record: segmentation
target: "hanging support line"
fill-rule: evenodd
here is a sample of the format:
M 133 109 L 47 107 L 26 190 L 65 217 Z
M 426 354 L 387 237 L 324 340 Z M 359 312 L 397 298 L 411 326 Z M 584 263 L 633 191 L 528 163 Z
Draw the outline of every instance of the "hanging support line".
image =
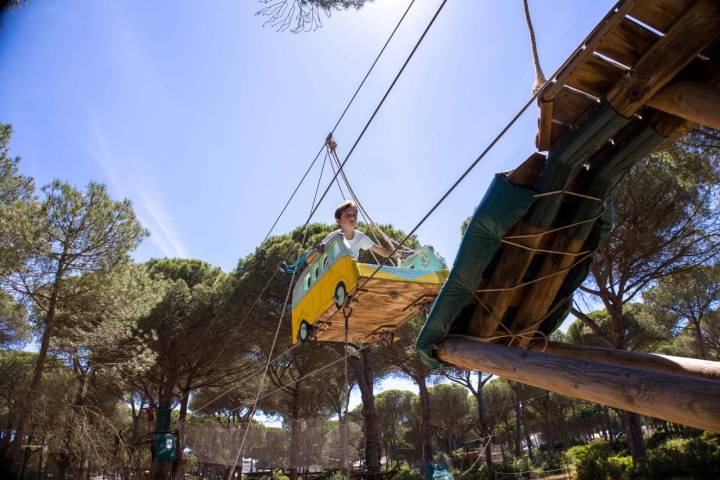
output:
M 275 270 L 259 294 L 249 310 L 247 310 L 245 314 L 233 331 L 227 338 L 211 363 L 209 367 L 206 368 L 206 371 L 210 371 L 232 340 L 235 338 L 241 327 L 246 321 L 259 303 L 274 278 L 275 278 L 279 270 Z M 314 205 L 323 176 L 324 171 L 327 160 L 327 155 L 322 164 L 319 178 L 316 187 L 312 205 Z M 195 348 L 198 346 L 214 322 L 210 322 L 196 343 Z M 217 398 L 210 403 L 214 402 Z
M 443 0 L 413 48 L 395 77 L 371 115 L 340 166 L 340 168 L 344 168 L 355 149 L 373 121 L 382 106 L 412 58 L 448 0 Z M 315 208 L 311 212 L 305 224 L 308 224 L 329 191 L 339 172 L 337 172 L 323 193 Z
M 367 79 L 380 59 L 391 40 L 409 12 L 416 0 L 412 0 L 396 25 L 360 83 L 330 132 L 334 133 L 365 83 Z M 269 238 L 280 219 L 295 196 L 297 192 L 321 154 L 325 146 L 324 144 L 318 151 L 314 158 L 293 191 L 291 195 L 283 207 L 261 243 L 263 243 Z
M 548 86 L 554 83 L 559 72 L 563 70 L 578 51 L 584 49 L 589 37 L 586 37 L 583 41 L 553 74 L 538 91 L 534 93 L 530 99 L 480 154 L 446 192 L 405 238 L 400 243 L 398 247 L 403 245 L 414 233 L 465 178 L 486 155 L 517 120 Z M 343 360 L 343 358 L 339 358 L 307 374 L 292 383 L 296 383 L 303 379 L 316 374 Z M 320 204 L 336 179 L 339 172 L 335 172 L 334 176 L 318 202 Z M 301 344 L 296 344 L 285 352 L 272 360 L 273 363 Z M 259 398 L 262 399 L 277 392 L 286 388 L 286 386 L 275 389 Z M 378 268 L 372 274 L 363 284 L 364 285 L 376 275 L 380 268 Z M 423 37 L 438 14 L 440 10 L 438 10 L 432 20 L 430 24 L 423 33 Z M 357 349 L 357 353 L 371 346 L 369 343 Z M 305 224 L 309 222 L 316 209 L 314 208 Z M 346 163 L 352 150 L 341 165 L 342 167 Z M 366 130 L 369 125 L 369 121 L 364 128 L 362 134 Z M 225 395 L 234 389 L 234 387 L 229 390 L 221 395 Z M 381 101 L 381 105 L 388 94 L 389 90 Z M 354 144 L 353 149 L 358 144 L 359 138 Z M 403 66 L 403 70 L 409 60 L 409 57 Z M 373 114 L 373 118 L 379 108 L 379 105 Z M 419 42 L 413 50 L 412 54 L 417 49 Z M 397 79 L 399 75 L 393 80 L 393 86 Z M 445 1 L 440 5 L 440 9 L 444 6 Z M 338 312 L 336 312 L 329 318 L 331 318 Z
M 264 387 L 267 376 L 268 370 L 273 359 L 273 355 L 281 327 L 286 313 L 297 271 L 293 271 L 287 290 L 281 313 L 275 331 L 272 343 L 264 367 L 257 393 L 247 421 L 247 425 L 243 434 L 239 449 L 232 466 L 228 475 L 228 480 L 234 480 L 234 472 L 242 453 L 246 439 L 256 412 L 259 399 Z M 327 156 L 323 163 L 316 187 L 314 197 L 311 205 L 311 209 L 317 208 L 315 203 L 322 179 Z M 301 243 L 301 248 L 303 247 L 307 238 L 307 223 L 303 228 L 303 235 Z
M 343 443 L 345 465 L 347 472 L 346 479 L 350 480 L 351 474 L 352 464 L 349 459 L 349 436 L 348 434 L 349 426 L 348 422 L 349 418 L 349 404 L 350 390 L 348 376 L 348 344 L 349 322 L 352 312 L 352 308 L 350 304 L 351 297 L 347 296 L 343 305 L 344 327 L 344 353 L 343 357 L 344 361 L 344 376 L 345 386 L 344 386 L 347 397 L 345 404 L 344 435 Z
M 382 244 L 375 234 L 379 233 L 380 236 L 387 244 L 391 248 L 398 243 L 398 242 L 384 232 L 384 230 L 372 219 L 352 187 L 346 173 L 342 167 L 336 151 L 337 144 L 330 133 L 326 140 L 327 148 L 331 157 L 331 164 L 334 162 L 337 166 L 340 174 L 353 200 L 356 204 L 361 215 L 370 228 L 370 230 L 378 244 Z M 379 264 L 375 255 L 373 254 L 377 264 Z

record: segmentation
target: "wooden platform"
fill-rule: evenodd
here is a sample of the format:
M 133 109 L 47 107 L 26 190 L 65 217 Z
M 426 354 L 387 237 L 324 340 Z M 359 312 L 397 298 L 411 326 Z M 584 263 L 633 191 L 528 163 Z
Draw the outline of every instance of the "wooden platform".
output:
M 625 119 L 644 118 L 654 132 L 664 137 L 671 137 L 685 131 L 696 121 L 716 127 L 720 117 L 720 106 L 709 99 L 717 99 L 720 80 L 720 0 L 625 0 L 619 2 L 602 20 L 538 95 L 540 113 L 536 143 L 540 152 L 550 150 L 576 131 L 602 103 L 606 103 L 618 114 Z M 566 230 L 540 235 L 543 231 L 521 221 L 510 230 L 509 235 L 524 236 L 520 242 L 534 250 L 525 250 L 507 245 L 501 247 L 492 275 L 478 285 L 478 291 L 497 290 L 479 295 L 477 306 L 466 331 L 455 332 L 480 337 L 493 337 L 507 334 L 509 330 L 515 333 L 535 331 L 558 304 L 557 295 L 565 276 L 562 271 L 574 268 L 575 256 L 544 254 L 541 250 L 574 253 L 583 252 L 587 247 L 583 240 L 568 235 Z M 533 154 L 509 176 L 512 183 L 533 188 L 544 170 L 545 156 L 539 152 Z M 591 171 L 603 170 L 602 162 L 611 157 L 607 143 L 587 158 Z M 695 95 L 695 103 L 705 95 L 711 107 L 698 112 L 684 96 L 690 87 L 699 89 L 701 96 Z M 630 144 L 637 135 L 637 122 L 629 122 L 608 140 L 623 138 Z M 534 278 L 548 278 L 524 287 L 508 290 L 528 281 L 531 264 L 535 270 Z M 567 184 L 578 193 L 584 193 L 571 177 Z M 531 338 L 526 338 L 520 343 L 527 344 Z M 510 341 L 506 336 L 498 342 Z
M 552 81 L 539 95 L 540 115 L 536 143 L 539 150 L 547 151 L 574 127 L 593 104 L 606 98 L 617 112 L 627 117 L 637 114 L 658 114 L 647 104 L 653 104 L 653 99 L 674 80 L 691 80 L 705 85 L 718 86 L 718 42 L 720 27 L 720 2 L 713 0 L 626 0 L 619 2 L 603 19 L 566 62 Z M 686 122 L 666 115 L 656 123 L 669 134 Z
M 439 283 L 433 284 L 409 282 L 374 278 L 361 288 L 356 300 L 351 301 L 352 311 L 350 315 L 348 339 L 349 343 L 375 343 L 386 337 L 390 340 L 390 333 L 407 320 L 432 304 L 441 287 Z M 320 341 L 345 342 L 345 328 L 343 312 L 338 310 L 335 306 L 331 306 L 319 319 L 315 325 L 319 328 L 314 339 Z M 358 284 L 362 285 L 368 277 L 361 277 Z

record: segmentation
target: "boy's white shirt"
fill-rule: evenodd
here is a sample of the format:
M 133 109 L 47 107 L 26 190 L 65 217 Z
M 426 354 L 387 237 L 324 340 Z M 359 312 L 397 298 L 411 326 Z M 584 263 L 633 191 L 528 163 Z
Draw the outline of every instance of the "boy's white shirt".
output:
M 370 250 L 375 244 L 367 235 L 355 229 L 353 238 L 349 240 L 344 236 L 341 229 L 337 230 L 332 232 L 326 236 L 321 243 L 326 246 L 336 235 L 341 235 L 346 246 L 350 251 L 352 256 L 357 260 L 361 249 L 364 250 Z

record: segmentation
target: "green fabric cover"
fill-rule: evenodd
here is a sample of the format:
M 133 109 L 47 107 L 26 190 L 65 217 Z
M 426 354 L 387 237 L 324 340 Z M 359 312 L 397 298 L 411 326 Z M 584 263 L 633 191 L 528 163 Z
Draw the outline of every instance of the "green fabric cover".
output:
M 433 356 L 432 348 L 446 336 L 454 320 L 470 299 L 486 268 L 501 245 L 501 240 L 508 229 L 523 217 L 533 202 L 534 190 L 511 184 L 503 175 L 497 174 L 468 225 L 447 281 L 442 288 L 416 341 L 417 350 L 424 362 L 434 367 L 441 365 Z
M 463 237 L 458 253 L 446 283 L 442 288 L 416 341 L 416 347 L 422 361 L 433 368 L 441 366 L 441 362 L 434 356 L 433 348 L 447 336 L 457 317 L 468 304 L 501 244 L 501 239 L 513 225 L 523 217 L 533 203 L 534 190 L 511 184 L 503 175 L 497 174 L 470 221 Z M 558 328 L 569 312 L 573 293 L 584 281 L 593 264 L 592 256 L 571 270 L 567 275 L 553 302 L 551 312 L 538 329 L 548 335 Z M 612 209 L 608 208 L 603 217 L 595 223 L 583 248 L 593 251 L 606 239 L 612 225 Z

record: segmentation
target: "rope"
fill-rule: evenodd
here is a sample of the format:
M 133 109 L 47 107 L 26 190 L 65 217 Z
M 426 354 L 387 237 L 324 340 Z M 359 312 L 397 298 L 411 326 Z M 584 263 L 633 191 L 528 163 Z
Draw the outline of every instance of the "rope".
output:
M 602 210 L 599 214 L 585 220 L 580 221 L 567 225 L 548 230 L 542 232 L 531 234 L 514 235 L 502 237 L 506 240 L 509 239 L 514 239 L 533 238 L 543 236 L 548 234 L 553 233 L 567 229 L 584 224 L 594 222 L 603 216 L 606 209 L 604 205 Z
M 447 0 L 443 0 L 403 64 L 368 120 L 343 161 L 340 167 L 343 168 L 353 153 L 387 98 L 422 42 L 447 2 Z M 332 181 L 334 183 L 337 173 L 322 195 L 318 204 L 310 214 L 306 222 L 309 223 L 323 199 L 324 199 L 331 187 Z
M 342 178 L 353 200 L 356 204 L 361 217 L 369 227 L 369 232 L 376 243 L 382 245 L 382 243 L 379 239 L 377 233 L 388 244 L 391 249 L 397 242 L 393 238 L 386 234 L 382 228 L 372 219 L 367 211 L 364 207 L 351 185 L 337 155 L 336 150 L 337 144 L 330 134 L 326 141 L 327 150 L 332 159 L 330 164 L 333 165 L 333 160 L 338 168 L 338 172 Z M 373 250 L 369 250 L 376 264 L 381 264 Z M 338 188 L 340 188 L 337 176 L 335 181 L 338 181 Z M 333 171 L 335 172 L 334 166 Z
M 297 272 L 293 271 L 288 287 L 280 316 L 275 331 L 270 349 L 265 364 L 259 387 L 248 418 L 246 427 L 236 456 L 228 475 L 228 480 L 234 480 L 234 472 L 238 462 L 241 457 L 245 442 L 255 414 L 261 393 L 265 385 L 267 374 L 280 331 L 283 322 L 294 284 L 295 278 Z M 316 207 L 315 203 L 324 171 L 325 161 L 324 161 L 316 187 L 315 194 L 311 206 L 311 210 Z M 303 227 L 303 235 L 301 243 L 301 248 L 303 247 L 307 238 L 307 229 L 308 223 Z
M 535 78 L 533 86 L 533 94 L 537 93 L 547 81 L 544 75 L 540 64 L 534 29 L 532 23 L 529 10 L 528 0 L 523 0 L 524 14 L 530 37 L 531 47 L 533 57 L 535 73 Z
M 575 257 L 584 255 L 591 252 L 589 250 L 578 252 L 568 252 L 551 250 L 535 248 L 514 242 L 506 240 L 507 239 L 501 239 L 501 243 L 502 243 L 519 248 L 536 253 L 542 253 L 559 255 Z
M 416 0 L 412 0 L 386 41 L 352 96 L 341 114 L 330 131 L 334 133 L 352 104 L 371 73 L 408 13 L 415 1 Z M 291 195 L 281 210 L 265 237 L 262 243 L 264 243 L 270 236 L 280 219 L 295 196 L 297 192 L 317 160 L 324 149 L 324 144 L 319 150 L 295 188 Z
M 601 198 L 562 189 L 563 190 L 557 190 L 548 192 L 540 193 L 533 195 L 534 199 L 550 196 L 558 195 L 560 194 L 578 197 L 601 203 L 604 203 L 604 200 Z
M 391 91 L 395 85 L 432 25 L 447 1 L 443 1 L 421 35 L 379 103 L 376 107 L 353 146 L 340 167 L 344 166 L 359 142 L 364 135 Z M 382 54 L 412 6 L 415 0 L 412 0 L 408 7 L 378 55 L 365 76 L 356 90 L 353 96 L 331 131 L 331 135 L 335 131 L 366 80 Z M 304 175 L 288 201 L 268 232 L 263 242 L 268 238 L 292 199 L 293 198 L 312 167 L 319 157 L 325 147 L 325 142 Z M 303 227 L 306 229 L 312 217 L 332 186 L 333 182 L 336 182 L 339 171 L 337 171 L 326 188 L 318 201 L 313 207 Z M 294 280 L 295 273 L 293 273 L 293 279 L 290 286 Z M 231 389 L 222 395 L 228 394 Z
M 424 223 L 477 165 L 535 101 L 540 93 L 551 83 L 547 81 L 536 93 L 535 91 L 528 101 L 515 115 L 477 157 L 425 215 L 411 231 L 398 245 L 396 249 L 403 245 Z M 340 167 L 344 167 L 352 153 L 397 81 L 422 41 L 427 32 L 446 3 L 444 0 L 433 17 L 383 97 Z M 294 383 L 314 375 L 345 359 L 345 357 L 337 359 L 301 377 L 293 382 Z M 335 172 L 328 186 L 319 200 L 318 205 L 321 203 L 335 181 L 339 172 Z M 551 78 L 551 82 L 557 76 L 558 72 L 568 64 L 569 60 L 566 60 L 556 71 Z M 285 388 L 285 386 L 277 388 L 261 397 L 263 399 Z M 379 266 L 362 285 L 363 286 L 375 276 L 381 267 Z M 369 343 L 355 350 L 359 352 L 371 346 Z M 317 206 L 311 213 L 306 223 L 307 225 L 317 209 Z M 548 194 L 538 194 L 539 197 Z M 579 47 L 573 54 L 580 50 Z M 334 312 L 331 318 L 338 312 Z M 549 194 L 558 192 L 547 192 Z
M 499 292 L 512 291 L 547 279 L 560 274 L 565 273 L 572 269 L 581 263 L 592 255 L 592 252 L 583 257 L 578 260 L 568 267 L 546 275 L 509 287 L 497 288 L 479 289 L 474 292 L 478 293 L 482 293 Z
M 347 400 L 345 404 L 345 423 L 343 444 L 345 465 L 347 470 L 347 474 L 346 478 L 349 480 L 351 477 L 351 473 L 352 465 L 349 458 L 349 436 L 348 434 L 349 426 L 348 422 L 349 418 L 349 398 L 351 393 L 350 390 L 348 376 L 348 364 L 347 360 L 348 356 L 348 344 L 349 320 L 352 313 L 352 307 L 350 307 L 350 298 L 348 295 L 343 306 L 344 324 L 344 371 L 345 391 L 347 396 Z

